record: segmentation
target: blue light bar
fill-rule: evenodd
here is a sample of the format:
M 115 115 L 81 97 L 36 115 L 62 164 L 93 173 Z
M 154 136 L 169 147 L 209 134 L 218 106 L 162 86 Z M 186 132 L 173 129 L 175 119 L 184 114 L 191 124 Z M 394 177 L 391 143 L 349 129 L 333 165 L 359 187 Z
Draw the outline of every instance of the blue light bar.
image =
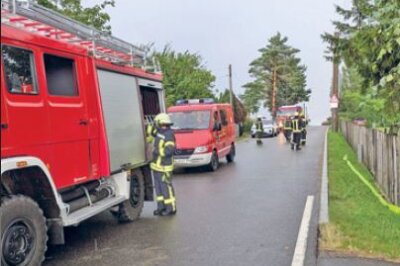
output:
M 201 99 L 188 99 L 190 100 L 181 99 L 176 101 L 176 105 L 180 105 L 195 104 L 211 104 L 215 103 L 214 99 L 212 98 L 205 98 Z
M 188 104 L 188 100 L 181 99 L 176 101 L 176 105 L 183 105 Z
M 212 98 L 203 98 L 205 99 L 200 99 L 200 103 L 211 104 L 215 103 L 214 99 Z

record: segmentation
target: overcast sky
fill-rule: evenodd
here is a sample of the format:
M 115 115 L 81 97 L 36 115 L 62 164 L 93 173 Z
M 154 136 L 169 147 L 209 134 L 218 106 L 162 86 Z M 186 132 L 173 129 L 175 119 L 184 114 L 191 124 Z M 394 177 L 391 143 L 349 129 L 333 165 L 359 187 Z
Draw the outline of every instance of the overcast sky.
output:
M 223 1 L 217 0 L 116 0 L 116 7 L 108 10 L 111 17 L 112 30 L 114 35 L 132 43 L 139 44 L 155 43 L 157 49 L 162 49 L 166 44 L 170 44 L 175 51 L 188 51 L 199 54 L 203 57 L 205 66 L 216 76 L 215 89 L 223 90 L 228 87 L 227 69 L 230 63 L 233 67 L 233 83 L 235 93 L 239 94 L 243 93 L 242 85 L 251 80 L 248 74 L 249 63 L 254 59 L 259 56 L 258 49 L 266 45 L 269 38 L 279 31 L 283 35 L 288 37 L 290 45 L 301 50 L 299 54 L 303 64 L 307 65 L 307 86 L 312 89 L 312 96 L 308 106 L 309 114 L 313 124 L 318 124 L 329 116 L 329 95 L 332 67 L 323 57 L 325 46 L 320 37 L 323 32 L 333 30 L 331 21 L 337 18 L 334 11 L 334 4 L 344 5 L 348 6 L 351 0 L 229 0 Z M 87 0 L 83 3 L 90 5 L 99 2 L 99 0 Z

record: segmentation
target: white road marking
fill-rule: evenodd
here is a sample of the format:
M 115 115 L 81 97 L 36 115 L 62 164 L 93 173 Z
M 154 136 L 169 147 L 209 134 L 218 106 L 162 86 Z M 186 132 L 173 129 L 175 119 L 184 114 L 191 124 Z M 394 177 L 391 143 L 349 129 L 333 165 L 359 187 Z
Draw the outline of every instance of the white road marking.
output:
M 292 262 L 291 266 L 303 266 L 307 247 L 307 243 L 308 233 L 311 217 L 313 207 L 314 197 L 314 196 L 309 195 L 306 202 L 302 220 L 301 223 L 298 236 L 294 253 Z

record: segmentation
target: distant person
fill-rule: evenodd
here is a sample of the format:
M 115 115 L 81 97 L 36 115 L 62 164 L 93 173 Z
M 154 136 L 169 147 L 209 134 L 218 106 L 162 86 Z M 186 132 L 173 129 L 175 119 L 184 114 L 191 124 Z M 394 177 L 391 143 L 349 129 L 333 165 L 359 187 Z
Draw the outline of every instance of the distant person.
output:
M 263 137 L 264 130 L 262 121 L 262 117 L 260 116 L 257 117 L 256 126 L 256 130 L 257 144 L 261 144 L 263 143 L 261 138 Z
M 150 164 L 153 173 L 157 204 L 157 208 L 153 213 L 154 215 L 167 216 L 176 214 L 176 201 L 172 184 L 172 173 L 174 169 L 173 157 L 175 150 L 175 138 L 173 130 L 171 128 L 172 122 L 169 115 L 165 113 L 161 113 L 156 116 L 155 120 L 158 126 L 157 131 L 154 137 L 153 159 L 151 165 Z
M 306 145 L 307 130 L 306 129 L 307 123 L 308 123 L 303 112 L 300 115 L 302 125 L 301 140 L 301 145 Z
M 303 122 L 298 112 L 296 112 L 294 117 L 292 120 L 292 136 L 291 149 L 294 150 L 301 150 L 300 143 L 301 142 L 302 130 Z
M 287 142 L 290 142 L 292 133 L 292 131 L 291 118 L 286 118 L 288 119 L 285 119 L 283 127 L 283 131 L 285 138 Z

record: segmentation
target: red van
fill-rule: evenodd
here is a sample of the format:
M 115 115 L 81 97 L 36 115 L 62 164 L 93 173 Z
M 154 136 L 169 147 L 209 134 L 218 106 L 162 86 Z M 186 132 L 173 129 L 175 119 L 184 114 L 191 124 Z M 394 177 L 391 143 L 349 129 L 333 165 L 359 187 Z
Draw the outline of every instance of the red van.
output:
M 230 104 L 224 104 L 214 103 L 213 99 L 200 99 L 198 100 L 179 100 L 175 106 L 169 108 L 168 111 L 174 124 L 173 127 L 175 134 L 177 146 L 175 154 L 175 166 L 179 168 L 203 166 L 207 166 L 212 171 L 217 170 L 220 160 L 225 157 L 229 163 L 234 161 L 235 153 L 235 127 L 232 108 Z

